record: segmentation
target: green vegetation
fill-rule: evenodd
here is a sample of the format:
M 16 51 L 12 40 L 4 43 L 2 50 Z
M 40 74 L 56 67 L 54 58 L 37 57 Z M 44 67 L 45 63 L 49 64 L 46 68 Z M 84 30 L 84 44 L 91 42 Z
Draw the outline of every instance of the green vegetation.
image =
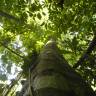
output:
M 17 75 L 19 72 L 21 77 L 21 75 L 20 71 L 18 67 L 22 68 L 23 70 L 22 74 L 23 73 L 22 77 L 26 77 L 24 73 L 27 67 L 30 67 L 35 61 L 37 57 L 37 56 L 42 49 L 42 48 L 50 38 L 55 38 L 58 43 L 58 47 L 59 47 L 61 51 L 59 52 L 65 57 L 68 62 L 74 69 L 75 70 L 79 72 L 89 85 L 95 88 L 96 88 L 96 1 L 94 0 L 0 0 L 0 59 L 0 93 L 1 95 L 6 86 L 6 90 L 13 91 L 10 94 L 14 96 L 14 91 L 17 87 L 16 83 L 18 80 L 19 76 L 15 79 L 10 81 L 12 81 L 16 82 L 13 84 L 12 90 L 11 89 L 9 90 L 10 86 L 8 85 L 7 85 L 6 81 L 8 81 L 10 75 Z M 11 70 L 13 69 L 14 71 Z

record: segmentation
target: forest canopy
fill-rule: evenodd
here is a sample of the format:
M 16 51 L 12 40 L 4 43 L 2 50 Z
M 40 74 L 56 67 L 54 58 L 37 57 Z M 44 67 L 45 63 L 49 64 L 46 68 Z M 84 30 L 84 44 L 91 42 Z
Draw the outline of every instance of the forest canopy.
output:
M 60 49 L 61 54 L 65 57 L 68 62 L 74 69 L 75 70 L 81 74 L 81 75 L 89 84 L 95 91 L 96 85 L 96 1 L 94 0 L 0 0 L 0 94 L 2 94 L 2 90 L 9 84 L 6 82 L 10 81 L 11 84 L 13 80 L 16 84 L 18 75 L 22 70 L 26 70 L 26 65 L 24 65 L 27 59 L 29 64 L 29 62 L 33 62 L 36 58 L 40 51 L 49 39 L 53 38 L 58 42 L 58 46 Z M 7 91 L 7 86 L 6 89 Z

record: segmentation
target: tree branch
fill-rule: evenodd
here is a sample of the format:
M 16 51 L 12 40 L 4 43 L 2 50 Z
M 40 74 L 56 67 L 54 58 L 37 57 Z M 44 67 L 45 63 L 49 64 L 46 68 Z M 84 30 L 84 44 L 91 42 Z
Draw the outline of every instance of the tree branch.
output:
M 3 91 L 3 96 L 8 96 L 8 95 L 13 87 L 16 85 L 22 76 L 22 72 L 21 72 L 17 75 L 16 79 L 13 80 L 10 85 L 8 89 L 4 88 L 6 89 Z
M 80 58 L 77 62 L 73 67 L 75 69 L 76 68 L 80 65 L 82 65 L 82 61 L 83 63 L 86 58 L 87 60 L 88 55 L 91 54 L 92 50 L 96 47 L 96 35 L 94 35 L 93 39 L 89 45 L 89 46 L 86 51 Z
M 5 18 L 16 20 L 14 21 L 19 21 L 19 19 L 15 17 L 14 16 L 7 13 L 1 10 L 0 11 L 0 16 L 7 17 Z
M 21 58 L 24 59 L 24 56 L 22 56 L 8 47 L 9 46 L 4 45 L 1 41 L 0 44 L 8 50 L 10 51 Z

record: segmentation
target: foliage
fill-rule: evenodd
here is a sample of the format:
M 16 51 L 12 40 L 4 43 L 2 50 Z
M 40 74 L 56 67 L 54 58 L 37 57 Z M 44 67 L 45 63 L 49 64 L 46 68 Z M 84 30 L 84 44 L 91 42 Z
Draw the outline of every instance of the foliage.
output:
M 3 79 L 0 78 L 2 80 L 5 78 L 6 81 L 8 76 L 2 75 L 3 73 L 4 75 L 6 70 L 6 73 L 10 74 L 11 68 L 13 63 L 20 67 L 22 66 L 24 62 L 24 58 L 28 56 L 28 54 L 32 53 L 35 48 L 38 54 L 44 45 L 49 39 L 54 37 L 57 40 L 59 48 L 61 49 L 61 53 L 63 54 L 70 64 L 72 67 L 75 64 L 87 49 L 92 39 L 96 34 L 96 4 L 95 0 L 0 0 L 0 18 L 1 16 L 0 23 L 0 54 L 2 66 L 2 69 L 4 66 L 4 71 L 0 75 Z M 96 86 L 96 75 L 95 77 L 96 69 L 96 59 L 95 61 L 96 55 L 96 47 L 95 47 L 91 54 L 89 54 L 87 59 L 83 62 L 82 66 L 78 67 L 77 70 L 85 79 L 89 84 L 94 86 L 95 88 Z

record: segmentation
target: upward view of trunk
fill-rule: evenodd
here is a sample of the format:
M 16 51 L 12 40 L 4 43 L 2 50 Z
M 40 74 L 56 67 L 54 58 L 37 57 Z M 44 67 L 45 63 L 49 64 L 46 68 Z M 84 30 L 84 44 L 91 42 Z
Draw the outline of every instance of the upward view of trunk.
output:
M 28 91 L 26 92 L 29 92 L 30 96 L 96 96 L 95 94 L 89 85 L 86 83 L 85 82 L 80 75 L 76 72 L 74 70 L 67 62 L 60 53 L 55 41 L 49 41 L 45 46 L 41 52 L 38 58 L 36 66 L 31 72 L 31 76 L 30 83 L 31 92 Z M 26 96 L 28 95 L 24 95 L 22 96 Z

